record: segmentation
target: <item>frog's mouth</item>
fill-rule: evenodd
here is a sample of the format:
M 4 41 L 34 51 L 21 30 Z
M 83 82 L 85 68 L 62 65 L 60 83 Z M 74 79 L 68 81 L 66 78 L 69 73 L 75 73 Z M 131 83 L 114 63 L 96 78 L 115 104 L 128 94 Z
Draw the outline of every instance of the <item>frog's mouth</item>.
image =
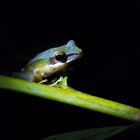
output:
M 82 53 L 77 53 L 69 54 L 67 57 L 67 63 L 69 63 L 78 59 L 82 57 L 83 53 L 81 52 Z

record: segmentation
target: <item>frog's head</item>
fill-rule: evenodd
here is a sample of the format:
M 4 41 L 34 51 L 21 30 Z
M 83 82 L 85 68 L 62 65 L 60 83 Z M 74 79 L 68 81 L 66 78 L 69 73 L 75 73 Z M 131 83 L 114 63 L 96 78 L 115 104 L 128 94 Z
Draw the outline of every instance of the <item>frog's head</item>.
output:
M 49 74 L 57 73 L 55 72 L 60 71 L 67 67 L 70 63 L 76 60 L 81 57 L 82 53 L 82 50 L 76 46 L 73 40 L 70 40 L 67 44 L 60 47 L 54 48 L 51 49 L 46 52 L 50 54 L 49 55 L 50 57 L 48 58 L 49 62 L 48 71 L 51 73 Z
M 51 50 L 51 55 L 50 60 L 49 58 L 51 64 L 62 63 L 68 64 L 72 62 L 81 57 L 82 53 L 82 50 L 76 46 L 74 41 L 72 40 L 70 40 L 67 44 L 60 47 L 55 48 L 54 47 L 52 52 Z
M 52 48 L 41 53 L 40 53 L 33 58 L 27 65 L 27 67 L 31 65 L 29 64 L 33 64 L 33 67 L 35 63 L 37 67 L 41 66 L 43 70 L 44 70 L 44 68 L 47 73 L 47 75 L 50 75 L 57 72 L 58 71 L 64 70 L 62 69 L 65 68 L 72 62 L 76 60 L 81 57 L 82 53 L 82 50 L 76 46 L 73 40 L 70 40 L 67 44 L 59 47 Z

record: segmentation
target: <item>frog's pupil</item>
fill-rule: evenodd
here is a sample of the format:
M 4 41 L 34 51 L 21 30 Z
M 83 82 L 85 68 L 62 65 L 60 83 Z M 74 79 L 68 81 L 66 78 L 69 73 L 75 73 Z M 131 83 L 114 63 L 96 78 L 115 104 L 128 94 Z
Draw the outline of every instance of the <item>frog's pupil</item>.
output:
M 55 57 L 56 60 L 61 62 L 64 63 L 67 61 L 67 57 L 66 54 L 57 54 Z

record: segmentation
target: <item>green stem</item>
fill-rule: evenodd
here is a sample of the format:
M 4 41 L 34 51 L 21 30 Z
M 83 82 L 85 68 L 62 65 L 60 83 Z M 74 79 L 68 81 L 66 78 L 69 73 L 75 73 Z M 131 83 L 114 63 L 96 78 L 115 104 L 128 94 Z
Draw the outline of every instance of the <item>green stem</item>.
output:
M 134 121 L 139 122 L 140 122 L 140 109 L 130 106 L 119 103 L 112 101 L 104 99 L 98 97 L 83 93 L 79 91 L 73 89 L 69 87 L 64 89 L 56 87 L 52 87 L 23 80 L 14 78 L 12 77 L 4 76 L 0 75 L 0 88 L 12 90 L 28 94 L 41 97 L 56 101 L 61 102 L 72 105 L 88 109 L 104 113 L 118 117 Z

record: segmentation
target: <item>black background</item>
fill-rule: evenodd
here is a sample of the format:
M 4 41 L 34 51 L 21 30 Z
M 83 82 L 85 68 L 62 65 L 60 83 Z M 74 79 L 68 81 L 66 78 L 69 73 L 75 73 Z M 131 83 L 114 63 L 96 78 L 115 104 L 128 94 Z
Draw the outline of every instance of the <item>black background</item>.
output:
M 49 48 L 66 44 L 71 39 L 75 40 L 77 46 L 83 49 L 83 57 L 73 64 L 75 70 L 69 73 L 69 85 L 78 90 L 94 95 L 108 99 L 131 105 L 136 107 L 140 107 L 139 96 L 139 71 L 140 45 L 139 36 L 140 32 L 139 28 L 140 24 L 139 19 L 140 4 L 134 1 L 116 2 L 77 2 L 69 1 L 61 2 L 53 1 L 49 2 L 17 3 L 9 3 L 2 11 L 3 18 L 0 19 L 6 23 L 0 24 L 0 45 L 1 49 L 0 54 L 0 73 L 8 75 L 15 71 L 17 71 L 21 68 L 36 54 Z M 12 139 L 39 139 L 54 134 L 58 133 L 103 126 L 111 126 L 123 124 L 130 124 L 131 122 L 99 113 L 43 99 L 9 91 L 1 90 L 0 99 L 1 128 L 5 139 L 9 137 Z

